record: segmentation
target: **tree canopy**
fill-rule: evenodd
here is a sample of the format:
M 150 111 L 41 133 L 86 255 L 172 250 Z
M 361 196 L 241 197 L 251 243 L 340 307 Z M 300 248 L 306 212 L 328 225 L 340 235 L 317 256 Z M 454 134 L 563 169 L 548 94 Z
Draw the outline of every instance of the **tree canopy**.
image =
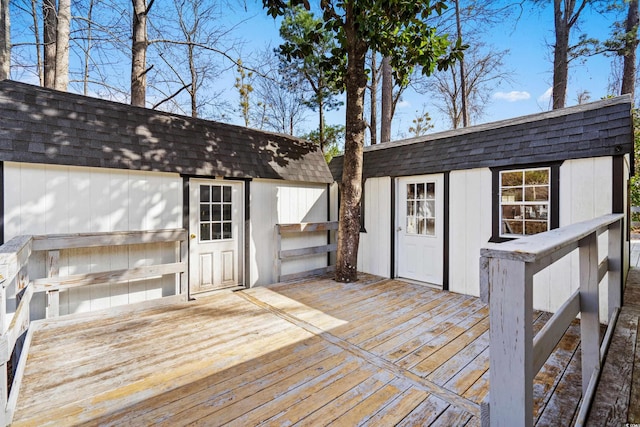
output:
M 447 8 L 445 1 L 419 2 L 407 0 L 320 0 L 313 5 L 323 18 L 307 35 L 310 40 L 318 40 L 327 33 L 333 33 L 337 45 L 322 63 L 344 64 L 343 81 L 346 97 L 345 142 L 343 176 L 341 186 L 337 257 L 335 278 L 339 281 L 352 281 L 357 279 L 357 254 L 359 242 L 362 163 L 366 124 L 364 120 L 364 96 L 367 83 L 366 56 L 369 49 L 378 52 L 389 59 L 396 81 L 406 83 L 415 66 L 421 66 L 423 73 L 430 74 L 436 69 L 446 69 L 457 59 L 462 58 L 464 47 L 460 38 L 451 49 L 446 34 L 440 36 L 427 20 L 433 14 L 439 14 Z M 310 0 L 263 0 L 263 5 L 269 15 L 275 17 L 284 15 L 293 8 L 302 6 L 307 10 L 311 9 Z M 292 57 L 304 58 L 304 45 L 302 49 L 292 49 L 288 54 Z

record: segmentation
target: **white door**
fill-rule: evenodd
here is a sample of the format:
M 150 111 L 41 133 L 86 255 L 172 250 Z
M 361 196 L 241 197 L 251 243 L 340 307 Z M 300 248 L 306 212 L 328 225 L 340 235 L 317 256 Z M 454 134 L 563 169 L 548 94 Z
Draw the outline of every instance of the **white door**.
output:
M 203 292 L 242 284 L 243 242 L 243 183 L 219 180 L 190 179 L 190 265 L 189 284 L 191 293 Z
M 398 178 L 397 233 L 397 249 L 396 256 L 398 277 L 420 281 L 442 286 L 443 280 L 443 258 L 444 230 L 443 221 L 444 213 L 443 174 Z

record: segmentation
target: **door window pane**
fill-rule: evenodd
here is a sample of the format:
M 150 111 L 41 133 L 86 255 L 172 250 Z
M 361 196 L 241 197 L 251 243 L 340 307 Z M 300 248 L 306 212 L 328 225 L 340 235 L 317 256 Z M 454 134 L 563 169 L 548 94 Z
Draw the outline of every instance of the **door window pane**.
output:
M 200 185 L 200 215 L 199 219 L 200 225 L 200 240 L 204 241 L 228 239 L 233 239 L 233 225 L 232 214 L 233 210 L 232 195 L 232 187 L 229 185 Z
M 406 184 L 407 198 L 407 207 L 406 234 L 412 234 L 430 236 L 435 236 L 436 208 L 436 193 L 435 182 L 422 182 L 418 183 Z

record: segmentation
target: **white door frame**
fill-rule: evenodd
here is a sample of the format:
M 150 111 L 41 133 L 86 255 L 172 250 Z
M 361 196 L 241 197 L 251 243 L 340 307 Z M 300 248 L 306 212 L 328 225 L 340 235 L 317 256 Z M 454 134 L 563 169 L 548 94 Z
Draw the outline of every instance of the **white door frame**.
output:
M 218 179 L 190 178 L 188 195 L 189 213 L 188 223 L 189 227 L 189 295 L 197 293 L 237 286 L 244 286 L 245 282 L 244 260 L 245 256 L 245 187 L 243 181 Z M 234 268 L 233 279 L 222 283 L 215 283 L 209 286 L 200 287 L 194 283 L 199 280 L 200 268 L 200 251 L 202 247 L 200 241 L 199 200 L 194 200 L 195 195 L 200 195 L 199 185 L 213 185 L 232 186 L 232 228 L 233 238 L 227 240 L 211 241 L 211 246 L 220 245 L 227 249 L 232 247 L 235 252 L 235 258 L 231 261 Z M 225 261 L 220 259 L 219 265 Z M 215 271 L 212 275 L 220 274 Z M 210 245 L 206 241 L 203 245 Z
M 444 211 L 445 190 L 444 185 L 445 178 L 444 174 L 430 174 L 395 178 L 395 189 L 396 195 L 395 208 L 394 240 L 395 244 L 394 265 L 395 276 L 442 287 L 444 283 Z M 416 183 L 431 183 L 435 184 L 435 222 L 433 235 L 426 234 L 422 235 L 423 227 L 419 232 L 415 227 L 411 233 L 407 233 L 407 184 Z M 404 247 L 408 242 L 414 243 L 421 249 L 415 249 L 411 251 Z M 427 252 L 431 252 L 434 261 L 424 258 Z

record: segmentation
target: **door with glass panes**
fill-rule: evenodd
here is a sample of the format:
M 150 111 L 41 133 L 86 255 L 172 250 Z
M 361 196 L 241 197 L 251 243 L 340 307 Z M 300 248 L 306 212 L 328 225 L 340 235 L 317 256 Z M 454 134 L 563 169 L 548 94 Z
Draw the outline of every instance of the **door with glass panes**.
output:
M 443 174 L 399 178 L 397 190 L 397 223 L 396 227 L 397 245 L 396 259 L 397 263 L 397 276 L 441 286 L 443 282 L 444 208 Z
M 243 218 L 243 183 L 219 180 L 190 179 L 190 263 L 189 284 L 191 293 L 202 292 L 234 286 L 242 284 L 242 276 Z

